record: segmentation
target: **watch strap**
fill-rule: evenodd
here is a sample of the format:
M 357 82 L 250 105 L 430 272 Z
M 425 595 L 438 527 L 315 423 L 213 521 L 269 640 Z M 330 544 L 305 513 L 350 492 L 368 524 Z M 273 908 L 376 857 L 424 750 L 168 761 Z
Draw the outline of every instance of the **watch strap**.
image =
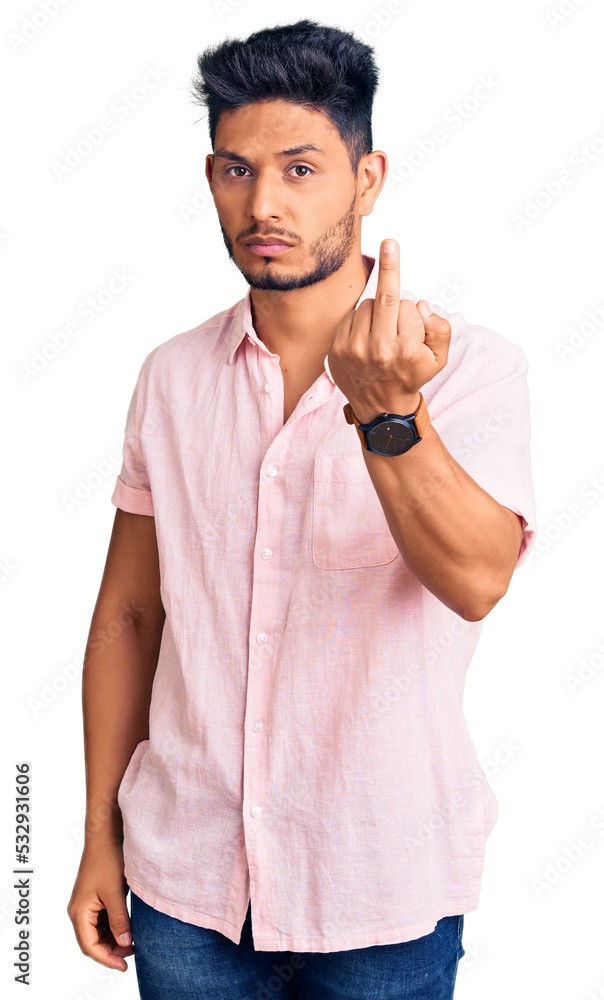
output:
M 428 410 L 422 393 L 419 391 L 420 400 L 415 413 L 403 416 L 415 416 L 415 428 L 420 439 L 424 436 L 426 430 L 430 420 Z M 367 443 L 365 432 L 361 429 L 359 421 L 354 412 L 349 401 L 342 407 L 347 423 L 355 425 L 361 443 L 366 450 L 370 450 Z

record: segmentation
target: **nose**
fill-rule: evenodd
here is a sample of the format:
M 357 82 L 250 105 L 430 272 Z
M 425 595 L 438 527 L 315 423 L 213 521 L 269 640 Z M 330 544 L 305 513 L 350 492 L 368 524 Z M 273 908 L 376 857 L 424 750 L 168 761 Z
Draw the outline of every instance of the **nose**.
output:
M 267 174 L 260 173 L 254 179 L 249 188 L 247 210 L 250 217 L 258 222 L 268 222 L 282 217 L 283 209 L 277 183 L 274 178 Z

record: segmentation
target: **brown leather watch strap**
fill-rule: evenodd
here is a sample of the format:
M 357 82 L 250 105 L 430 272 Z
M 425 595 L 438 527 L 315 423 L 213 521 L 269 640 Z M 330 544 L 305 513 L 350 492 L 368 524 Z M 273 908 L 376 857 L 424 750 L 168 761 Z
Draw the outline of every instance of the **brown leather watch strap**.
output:
M 415 426 L 420 439 L 423 437 L 429 423 L 430 419 L 427 407 L 422 393 L 420 392 L 420 401 L 415 414 Z M 360 441 L 365 449 L 369 450 L 366 440 L 365 432 L 359 428 L 359 421 L 354 413 L 349 401 L 342 407 L 347 423 L 355 425 Z

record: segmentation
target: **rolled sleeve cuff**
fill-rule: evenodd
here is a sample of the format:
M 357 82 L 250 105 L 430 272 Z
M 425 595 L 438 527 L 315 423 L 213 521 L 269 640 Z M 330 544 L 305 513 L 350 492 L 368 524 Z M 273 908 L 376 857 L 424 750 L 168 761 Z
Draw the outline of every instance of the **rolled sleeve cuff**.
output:
M 528 523 L 521 511 L 514 507 L 509 508 L 522 518 L 522 536 L 520 549 L 514 569 L 516 569 L 526 561 L 535 539 L 536 529 L 534 525 Z
M 495 493 L 490 493 L 498 502 L 512 511 L 522 519 L 522 530 L 521 543 L 516 563 L 514 569 L 518 568 L 526 561 L 535 539 L 536 531 L 536 527 L 533 513 L 525 509 L 521 509 L 517 504 L 510 500 L 502 499 Z
M 123 481 L 118 475 L 113 493 L 111 497 L 111 501 L 115 506 L 128 512 L 153 516 L 154 514 L 151 491 L 146 489 L 139 489 L 128 486 Z

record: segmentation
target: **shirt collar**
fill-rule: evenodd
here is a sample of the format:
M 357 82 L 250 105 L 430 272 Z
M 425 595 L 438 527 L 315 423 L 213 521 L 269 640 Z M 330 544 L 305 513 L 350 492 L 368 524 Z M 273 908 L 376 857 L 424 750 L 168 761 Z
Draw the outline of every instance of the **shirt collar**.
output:
M 234 307 L 235 311 L 228 344 L 227 362 L 231 363 L 238 348 L 246 334 L 261 349 L 269 353 L 265 344 L 259 339 L 253 326 L 251 308 L 251 285 L 245 297 Z M 364 289 L 354 307 L 355 309 L 365 298 L 374 298 L 377 285 L 377 275 L 376 258 L 370 255 L 362 254 L 365 265 L 371 269 Z M 330 371 L 326 354 L 324 361 L 325 370 L 331 382 L 335 383 Z

